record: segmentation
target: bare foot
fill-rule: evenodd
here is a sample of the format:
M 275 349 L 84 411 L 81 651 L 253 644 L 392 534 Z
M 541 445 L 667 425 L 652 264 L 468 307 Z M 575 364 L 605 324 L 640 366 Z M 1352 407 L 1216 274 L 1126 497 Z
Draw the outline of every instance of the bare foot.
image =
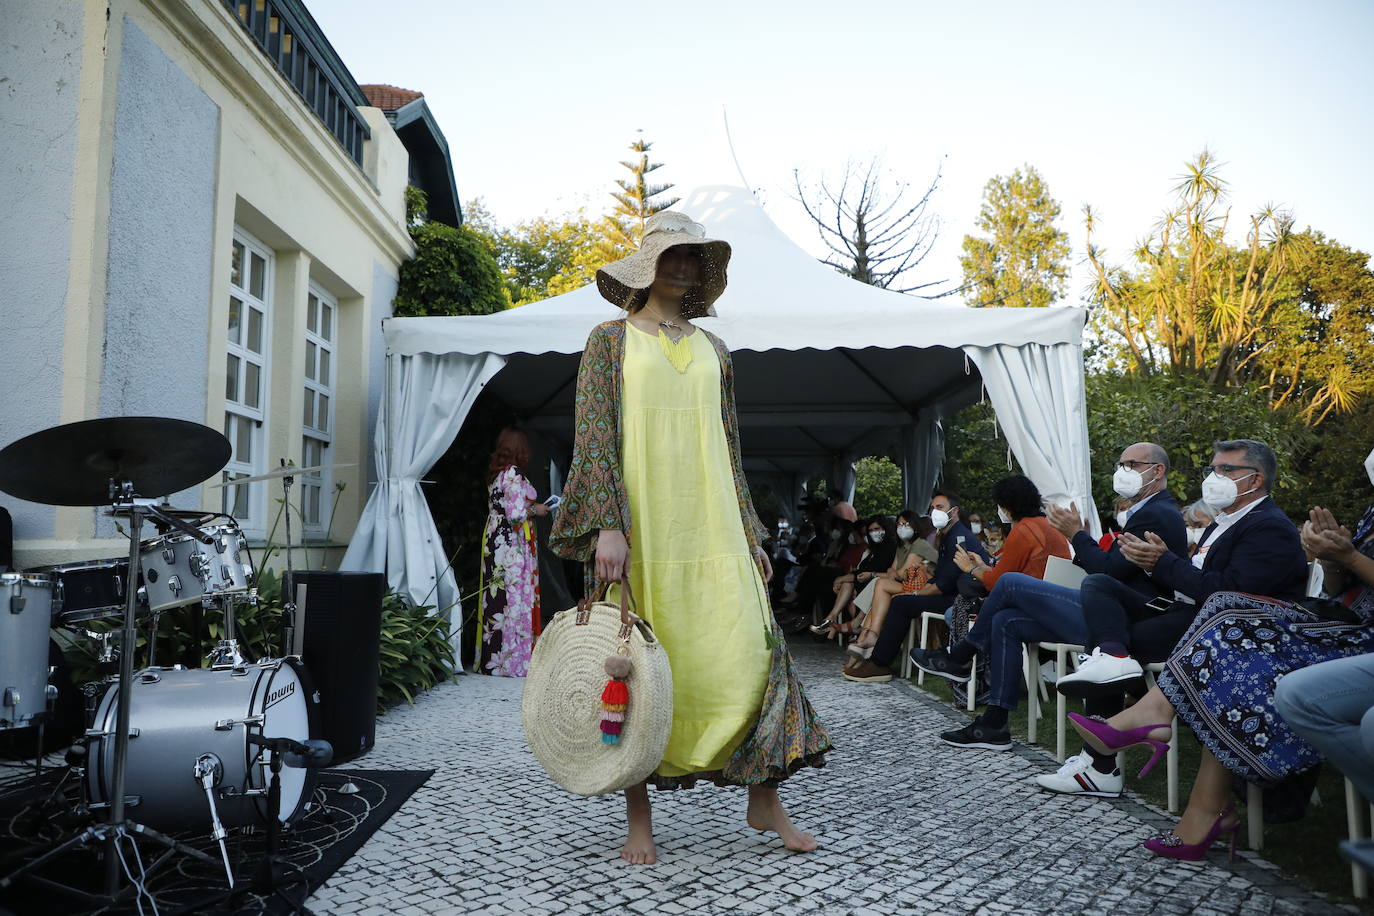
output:
M 651 808 L 646 786 L 642 784 L 625 790 L 626 806 L 628 826 L 628 836 L 620 854 L 621 859 L 631 864 L 642 865 L 651 865 L 656 863 L 656 848 L 652 834 Z
M 814 836 L 798 829 L 791 823 L 774 786 L 750 786 L 746 820 L 750 827 L 760 831 L 773 831 L 779 835 L 787 849 L 800 852 L 814 851 L 819 846 Z

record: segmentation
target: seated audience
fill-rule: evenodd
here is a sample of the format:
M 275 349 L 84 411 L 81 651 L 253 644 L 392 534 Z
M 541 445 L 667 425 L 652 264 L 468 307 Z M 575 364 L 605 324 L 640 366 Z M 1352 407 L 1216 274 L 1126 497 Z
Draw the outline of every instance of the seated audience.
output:
M 1119 496 L 1114 499 L 1112 512 L 1099 512 L 1099 520 L 1103 533 L 1097 542 L 1099 547 L 1103 552 L 1107 551 L 1123 530 L 1129 509 L 1132 505 L 1132 501 Z
M 960 548 L 975 553 L 986 563 L 988 558 L 981 543 L 960 519 L 958 497 L 948 491 L 938 491 L 932 496 L 930 518 L 937 531 L 938 560 L 932 580 L 912 594 L 899 596 L 893 599 L 869 658 L 851 658 L 846 664 L 842 674 L 846 679 L 864 684 L 891 681 L 892 673 L 889 667 L 905 638 L 911 621 L 927 611 L 942 613 L 948 608 L 956 594 L 960 571 L 955 562 L 955 553 Z
M 885 573 L 892 565 L 898 548 L 895 524 L 889 516 L 875 515 L 860 528 L 865 532 L 865 548 L 854 570 L 833 579 L 832 587 L 835 597 L 832 607 L 822 623 L 812 627 L 813 632 L 832 631 L 847 616 L 856 591 L 856 579 L 861 584 L 866 584 L 871 577 Z
M 963 519 L 973 534 L 977 536 L 980 541 L 985 543 L 986 539 L 985 532 L 985 526 L 981 514 L 975 511 L 971 511 Z
M 1200 499 L 1185 508 L 1183 514 L 1189 546 L 1188 553 L 1190 557 L 1195 554 L 1204 532 L 1215 520 L 1216 512 L 1202 500 Z
M 1082 644 L 1087 640 L 1081 591 L 1016 573 L 1002 576 L 982 605 L 977 620 L 965 639 L 944 650 L 914 650 L 910 657 L 920 669 L 963 684 L 969 680 L 972 659 L 979 653 L 986 653 L 991 701 L 984 713 L 966 727 L 941 734 L 942 739 L 956 746 L 1006 751 L 1012 746 L 1006 718 L 1018 701 L 1022 666 L 1022 645 L 1028 642 L 1055 641 Z M 1182 551 L 1186 545 L 1182 515 L 1167 488 L 1168 456 L 1162 446 L 1143 442 L 1131 445 L 1120 454 L 1113 487 L 1132 502 L 1125 525 L 1126 533 L 1162 532 L 1165 542 Z M 1086 529 L 1075 503 L 1067 509 L 1049 507 L 1048 521 L 1070 540 L 1075 552 L 1074 562 L 1090 574 L 1102 574 L 1139 593 L 1141 602 L 1173 595 L 1120 554 L 1121 539 L 1103 551 Z M 1092 758 L 1078 754 L 1061 768 L 1063 779 L 1045 788 L 1115 795 L 1121 792 L 1121 779 L 1110 759 L 1099 760 L 1100 772 L 1087 774 Z
M 858 573 L 858 582 L 863 585 L 866 576 L 871 578 L 871 589 L 868 593 L 868 606 L 859 608 L 864 614 L 859 631 L 861 637 L 849 646 L 849 653 L 866 659 L 869 655 L 893 597 L 905 594 L 915 594 L 929 582 L 938 558 L 937 552 L 919 535 L 920 521 L 912 510 L 903 510 L 897 530 L 900 546 L 890 569 L 880 574 Z
M 1276 783 L 1317 764 L 1320 753 L 1327 755 L 1368 794 L 1374 789 L 1368 753 L 1359 735 L 1359 723 L 1368 717 L 1374 697 L 1374 563 L 1374 509 L 1370 507 L 1353 536 L 1324 509 L 1313 509 L 1301 532 L 1302 545 L 1319 558 L 1337 584 L 1338 601 L 1310 600 L 1300 603 L 1231 591 L 1213 593 L 1170 657 L 1157 685 L 1133 706 L 1106 721 L 1071 714 L 1074 727 L 1102 754 L 1145 744 L 1155 750 L 1143 773 L 1166 751 L 1170 720 L 1176 713 L 1204 745 L 1200 767 L 1184 813 L 1172 833 L 1146 841 L 1145 847 L 1159 856 L 1201 860 L 1217 838 L 1230 834 L 1233 854 L 1238 819 L 1230 800 L 1232 775 L 1262 785 Z M 1201 547 L 1211 554 L 1223 549 L 1210 530 Z M 1222 511 L 1212 529 L 1226 524 L 1228 512 Z

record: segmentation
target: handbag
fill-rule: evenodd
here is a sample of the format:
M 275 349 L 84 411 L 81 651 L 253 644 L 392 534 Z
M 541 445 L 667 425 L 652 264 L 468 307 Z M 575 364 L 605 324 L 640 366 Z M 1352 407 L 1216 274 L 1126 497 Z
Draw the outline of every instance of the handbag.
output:
M 628 579 L 622 579 L 619 608 L 605 600 L 609 582 L 602 585 L 595 596 L 555 615 L 536 642 L 529 664 L 522 701 L 522 720 L 527 743 L 538 761 L 555 783 L 573 794 L 591 796 L 615 792 L 643 782 L 660 764 L 671 733 L 673 712 L 673 687 L 668 655 L 648 624 L 634 614 Z

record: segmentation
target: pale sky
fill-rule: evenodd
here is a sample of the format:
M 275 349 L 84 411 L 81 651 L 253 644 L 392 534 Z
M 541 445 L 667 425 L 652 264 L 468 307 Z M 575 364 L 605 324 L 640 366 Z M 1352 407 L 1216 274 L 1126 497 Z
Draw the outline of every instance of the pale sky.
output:
M 1164 211 L 1183 163 L 1206 146 L 1218 154 L 1233 193 L 1233 236 L 1262 203 L 1291 208 L 1300 229 L 1309 225 L 1350 246 L 1374 252 L 1374 2 L 1363 0 L 1292 2 L 1023 2 L 939 3 L 908 0 L 595 4 L 432 0 L 310 0 L 309 8 L 358 81 L 387 83 L 423 92 L 450 144 L 461 199 L 483 198 L 500 222 L 564 213 L 586 202 L 597 215 L 611 207 L 612 180 L 629 174 L 617 165 L 641 128 L 665 167 L 654 174 L 683 193 L 702 183 L 737 182 L 720 125 L 724 105 L 741 167 L 775 222 L 813 254 L 823 250 L 791 195 L 792 172 L 838 174 L 847 159 L 880 155 L 894 174 L 923 189 L 942 160 L 945 174 L 932 206 L 943 222 L 940 243 L 916 274 L 919 281 L 959 280 L 958 246 L 974 224 L 984 183 L 1027 162 L 1039 169 L 1063 207 L 1060 224 L 1070 235 L 1075 263 L 1083 258 L 1082 204 L 1091 202 L 1100 217 L 1099 239 L 1119 261 Z M 1065 301 L 1077 301 L 1086 273 L 1078 267 Z

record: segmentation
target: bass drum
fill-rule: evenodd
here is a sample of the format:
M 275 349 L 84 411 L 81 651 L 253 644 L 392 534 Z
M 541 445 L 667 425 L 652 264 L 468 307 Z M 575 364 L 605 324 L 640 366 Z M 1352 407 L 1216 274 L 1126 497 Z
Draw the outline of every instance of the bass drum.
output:
M 197 761 L 207 753 L 215 757 L 223 771 L 213 791 L 219 816 L 225 827 L 266 826 L 269 816 L 267 800 L 272 752 L 248 743 L 247 735 L 303 741 L 317 736 L 319 698 L 308 672 L 298 658 L 290 657 L 232 669 L 200 669 L 150 668 L 136 673 L 133 679 L 125 795 L 140 798 L 128 815 L 134 820 L 164 832 L 210 831 L 211 818 L 204 789 L 195 776 Z M 91 801 L 106 804 L 113 798 L 115 731 L 120 686 L 117 682 L 108 689 L 97 711 L 94 728 L 103 734 L 91 740 L 87 780 Z M 280 821 L 289 825 L 305 813 L 314 791 L 315 770 L 282 767 Z

